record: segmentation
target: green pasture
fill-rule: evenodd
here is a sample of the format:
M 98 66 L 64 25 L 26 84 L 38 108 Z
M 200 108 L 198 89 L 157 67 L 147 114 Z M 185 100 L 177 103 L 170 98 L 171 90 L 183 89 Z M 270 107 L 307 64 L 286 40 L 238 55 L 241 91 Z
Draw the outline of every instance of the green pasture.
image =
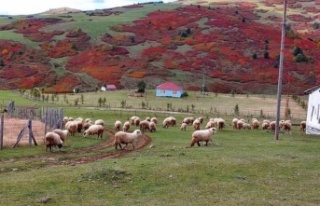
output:
M 0 153 L 0 178 L 1 192 L 0 205 L 42 205 L 41 199 L 51 198 L 45 205 L 176 205 L 317 205 L 319 201 L 320 172 L 319 157 L 320 139 L 315 136 L 308 136 L 301 132 L 298 127 L 294 127 L 292 134 L 280 133 L 280 140 L 274 140 L 274 134 L 259 130 L 251 130 L 234 131 L 228 122 L 226 128 L 213 136 L 213 143 L 206 146 L 189 148 L 192 130 L 189 126 L 186 131 L 180 131 L 179 126 L 166 129 L 159 126 L 157 132 L 153 133 L 146 132 L 152 139 L 151 145 L 120 158 L 104 159 L 85 164 L 71 164 L 50 166 L 50 161 L 55 160 L 62 162 L 81 157 L 72 150 L 83 148 L 100 143 L 107 140 L 109 136 L 104 136 L 102 140 L 97 140 L 93 138 L 83 138 L 80 133 L 74 137 L 70 137 L 61 152 L 46 152 L 43 145 L 12 148 L 4 148 Z M 112 123 L 117 119 L 123 121 L 133 114 L 121 111 L 92 110 L 72 108 L 66 108 L 65 113 L 69 115 L 87 117 L 94 119 L 103 118 L 107 121 L 107 128 L 112 130 Z M 114 147 L 109 147 L 102 150 L 87 152 L 85 156 L 106 152 L 114 151 Z M 160 121 L 167 115 L 154 113 Z M 177 114 L 178 126 L 184 115 Z M 143 118 L 148 114 L 138 112 L 135 114 Z
M 83 138 L 80 133 L 73 137 L 69 137 L 61 152 L 46 152 L 45 147 L 41 144 L 37 146 L 19 146 L 15 148 L 5 148 L 0 151 L 0 205 L 43 205 L 41 199 L 50 199 L 45 205 L 182 205 L 319 205 L 320 170 L 319 159 L 320 141 L 318 137 L 306 135 L 300 131 L 298 126 L 294 126 L 292 134 L 280 133 L 279 140 L 275 140 L 273 133 L 261 130 L 248 130 L 234 131 L 231 126 L 231 116 L 225 116 L 226 122 L 226 128 L 214 134 L 212 145 L 189 148 L 192 133 L 193 129 L 189 126 L 186 131 L 180 131 L 179 127 L 183 117 L 188 116 L 199 116 L 201 113 L 166 113 L 157 111 L 137 110 L 112 110 L 106 107 L 88 106 L 94 102 L 82 107 L 66 106 L 61 102 L 46 103 L 25 98 L 18 92 L 0 91 L 0 102 L 2 107 L 9 101 L 15 101 L 17 106 L 37 105 L 42 106 L 63 106 L 65 115 L 69 116 L 96 119 L 101 118 L 106 121 L 108 130 L 113 130 L 113 124 L 116 119 L 123 122 L 133 115 L 137 115 L 142 119 L 148 116 L 156 116 L 160 122 L 158 129 L 155 133 L 146 132 L 152 139 L 151 144 L 142 149 L 134 151 L 123 157 L 108 159 L 102 159 L 85 164 L 66 164 L 70 160 L 115 151 L 113 146 L 83 154 L 79 154 L 72 151 L 101 143 L 110 138 L 106 134 L 101 141 L 94 138 Z M 243 96 L 218 95 L 210 94 L 207 98 L 197 98 L 204 104 L 211 98 L 216 102 L 223 100 L 220 104 L 226 105 L 242 101 L 253 101 L 250 105 L 260 104 L 275 97 Z M 128 103 L 134 105 L 132 99 L 138 99 L 136 104 L 143 100 L 138 98 L 128 97 L 125 91 L 84 94 L 85 101 L 105 95 L 110 102 L 113 97 L 116 102 L 127 97 Z M 196 104 L 196 93 L 191 93 L 188 100 L 168 98 L 151 100 L 151 97 L 146 97 L 152 106 L 163 100 L 162 104 L 171 101 L 173 105 L 185 106 L 183 101 Z M 178 126 L 165 129 L 160 126 L 163 119 L 168 115 L 177 117 Z M 50 161 L 59 161 L 59 165 L 51 165 Z M 66 98 L 76 97 L 82 94 L 73 94 Z M 146 96 L 151 95 L 152 91 L 148 91 Z M 136 127 L 131 127 L 131 131 Z
M 104 16 L 90 16 L 83 13 L 76 13 L 72 14 L 72 21 L 61 24 L 54 25 L 44 28 L 49 31 L 56 30 L 61 30 L 78 29 L 80 28 L 90 36 L 92 37 L 94 41 L 100 42 L 100 38 L 106 33 L 112 32 L 110 29 L 111 26 L 118 25 L 129 24 L 138 19 L 145 17 L 149 13 L 153 11 L 160 10 L 164 11 L 173 9 L 179 6 L 175 4 L 160 4 L 152 5 L 154 4 L 145 5 L 141 8 L 128 9 L 124 8 L 118 8 L 119 11 L 123 11 L 123 13 L 118 15 Z

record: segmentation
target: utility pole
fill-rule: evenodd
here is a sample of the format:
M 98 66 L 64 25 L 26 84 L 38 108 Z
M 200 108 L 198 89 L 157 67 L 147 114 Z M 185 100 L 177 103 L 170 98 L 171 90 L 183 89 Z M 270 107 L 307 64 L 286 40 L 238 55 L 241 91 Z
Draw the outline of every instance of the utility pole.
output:
M 279 127 L 280 116 L 281 110 L 280 112 L 281 100 L 282 87 L 283 69 L 283 63 L 284 55 L 283 53 L 284 49 L 284 45 L 286 29 L 286 16 L 287 4 L 287 0 L 283 0 L 283 20 L 282 29 L 281 42 L 279 66 L 278 82 L 277 97 L 277 108 L 276 119 L 275 136 L 275 140 L 279 140 L 279 132 L 280 128 Z

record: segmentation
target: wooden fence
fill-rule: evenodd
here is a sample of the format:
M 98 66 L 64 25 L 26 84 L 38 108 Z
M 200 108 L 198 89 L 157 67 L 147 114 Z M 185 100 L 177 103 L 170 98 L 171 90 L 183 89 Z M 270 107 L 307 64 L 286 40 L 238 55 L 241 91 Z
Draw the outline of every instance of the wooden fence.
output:
M 6 133 L 5 128 L 6 121 L 4 120 L 7 118 L 12 118 L 22 120 L 26 119 L 26 123 L 21 130 L 17 137 L 16 143 L 13 146 L 13 148 L 17 146 L 24 135 L 28 130 L 29 143 L 30 147 L 32 144 L 37 145 L 37 142 L 33 134 L 32 121 L 39 121 L 45 124 L 43 133 L 43 137 L 48 130 L 52 130 L 56 128 L 62 128 L 62 122 L 64 114 L 62 108 L 46 108 L 40 107 L 42 108 L 36 107 L 15 107 L 14 102 L 10 102 L 7 107 L 3 112 L 5 113 L 0 116 L 0 150 L 4 149 L 4 142 Z M 14 127 L 16 125 L 13 125 L 14 130 L 19 129 Z

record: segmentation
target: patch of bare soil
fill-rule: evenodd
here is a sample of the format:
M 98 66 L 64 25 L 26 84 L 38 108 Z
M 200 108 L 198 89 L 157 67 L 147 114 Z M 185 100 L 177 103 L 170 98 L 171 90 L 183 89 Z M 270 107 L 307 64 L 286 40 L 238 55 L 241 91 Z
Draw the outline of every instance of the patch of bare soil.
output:
M 114 149 L 109 151 L 105 151 L 106 148 L 114 147 L 113 143 L 114 141 L 114 132 L 107 130 L 109 138 L 104 142 L 97 145 L 76 150 L 72 150 L 68 151 L 66 150 L 50 152 L 45 153 L 42 155 L 31 157 L 24 157 L 15 159 L 5 160 L 11 162 L 22 161 L 25 163 L 43 162 L 40 167 L 45 167 L 57 165 L 68 165 L 73 166 L 79 164 L 84 164 L 96 161 L 102 159 L 110 159 L 122 157 L 132 152 L 138 150 L 142 149 L 151 143 L 152 138 L 145 134 L 142 135 L 137 144 L 134 151 L 130 144 L 123 150 L 118 150 Z M 0 171 L 0 173 L 9 172 L 7 171 Z M 88 153 L 93 153 L 89 155 Z M 42 148 L 45 150 L 45 147 Z
M 22 136 L 18 145 L 28 145 L 29 143 L 29 129 L 27 126 L 28 124 L 28 120 L 24 119 L 20 119 L 14 118 L 6 117 L 4 118 L 3 131 L 4 136 L 3 139 L 3 145 L 6 147 L 12 147 L 17 141 L 17 139 L 20 133 L 23 135 Z M 39 144 L 43 144 L 44 142 L 44 138 L 45 124 L 42 122 L 33 120 L 31 126 L 33 135 L 38 145 Z M 23 133 L 21 133 L 22 129 L 24 128 L 27 127 Z

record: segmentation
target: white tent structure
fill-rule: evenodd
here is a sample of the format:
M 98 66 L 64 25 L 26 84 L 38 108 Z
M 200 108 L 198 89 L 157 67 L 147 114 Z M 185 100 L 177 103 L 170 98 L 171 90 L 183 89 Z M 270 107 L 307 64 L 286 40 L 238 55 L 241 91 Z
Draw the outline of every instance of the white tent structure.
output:
M 309 94 L 308 103 L 307 117 L 306 124 L 306 134 L 320 135 L 320 87 L 316 87 L 316 88 L 311 89 Z

